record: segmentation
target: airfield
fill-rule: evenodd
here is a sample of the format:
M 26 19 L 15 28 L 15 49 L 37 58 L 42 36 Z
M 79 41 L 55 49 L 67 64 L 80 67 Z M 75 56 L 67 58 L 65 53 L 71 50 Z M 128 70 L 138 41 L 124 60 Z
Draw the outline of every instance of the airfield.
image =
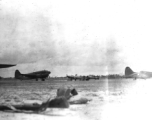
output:
M 24 112 L 20 113 L 16 113 L 11 111 L 0 111 L 0 120 L 51 120 L 49 119 L 56 120 L 72 119 L 75 120 L 110 120 L 114 119 L 121 120 L 128 120 L 128 119 L 132 120 L 137 119 L 141 120 L 146 119 L 151 119 L 151 108 L 152 102 L 151 104 L 152 98 L 151 99 L 152 91 L 152 79 L 143 80 L 141 79 L 136 80 L 130 79 L 104 79 L 84 81 L 68 81 L 67 79 L 57 78 L 49 79 L 45 81 L 26 80 L 22 81 L 13 79 L 0 79 L 0 104 L 19 104 L 35 102 L 41 103 L 47 100 L 51 95 L 52 99 L 56 96 L 57 87 L 58 88 L 61 86 L 70 86 L 75 87 L 79 95 L 76 97 L 80 97 L 91 99 L 87 104 L 72 105 L 68 108 L 65 109 L 61 108 L 47 108 L 47 110 L 41 113 L 31 113 L 33 112 L 28 113 Z

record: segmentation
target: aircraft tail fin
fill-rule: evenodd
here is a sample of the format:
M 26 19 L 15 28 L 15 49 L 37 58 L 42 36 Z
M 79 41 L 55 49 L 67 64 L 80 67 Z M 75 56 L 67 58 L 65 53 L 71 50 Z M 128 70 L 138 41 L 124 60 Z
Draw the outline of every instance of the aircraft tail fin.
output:
M 128 76 L 134 73 L 135 73 L 130 67 L 126 67 L 125 70 L 125 76 Z
M 21 74 L 19 70 L 16 70 L 15 73 L 15 78 L 18 79 L 20 78 Z

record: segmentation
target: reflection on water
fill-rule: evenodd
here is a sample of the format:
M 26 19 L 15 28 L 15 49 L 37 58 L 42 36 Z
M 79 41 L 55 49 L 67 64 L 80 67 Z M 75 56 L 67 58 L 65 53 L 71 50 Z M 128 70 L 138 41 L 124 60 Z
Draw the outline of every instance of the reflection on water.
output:
M 85 105 L 78 105 L 76 106 L 72 104 L 68 110 L 74 114 L 74 115 L 81 116 L 81 118 L 86 119 L 103 119 L 109 120 L 114 119 L 128 119 L 137 118 L 139 119 L 150 115 L 149 109 L 151 109 L 152 93 L 152 81 L 151 79 L 143 80 L 121 79 L 104 79 L 102 80 L 79 81 L 69 81 L 57 80 L 59 81 L 52 80 L 48 80 L 44 82 L 40 81 L 36 82 L 37 81 L 18 81 L 20 80 L 13 81 L 9 80 L 5 81 L 0 81 L 0 103 L 17 103 L 22 102 L 25 100 L 39 100 L 44 101 L 46 100 L 51 96 L 53 99 L 56 95 L 56 90 L 61 86 L 71 86 L 76 88 L 79 93 L 79 97 L 83 97 L 87 98 L 92 99 L 92 101 Z M 66 113 L 69 114 L 71 113 Z

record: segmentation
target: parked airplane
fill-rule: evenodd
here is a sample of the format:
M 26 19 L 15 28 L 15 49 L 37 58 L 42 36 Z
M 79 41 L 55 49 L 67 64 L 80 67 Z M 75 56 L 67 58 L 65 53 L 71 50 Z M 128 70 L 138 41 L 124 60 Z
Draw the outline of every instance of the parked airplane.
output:
M 143 79 L 152 78 L 152 72 L 145 71 L 135 72 L 129 67 L 126 67 L 125 70 L 125 77 L 128 78 L 134 78 L 134 79 L 138 78 Z
M 0 68 L 6 68 L 16 66 L 14 63 L 14 65 L 12 64 L 0 64 Z
M 87 76 L 90 78 L 88 79 L 99 79 L 99 76 L 91 75 Z
M 46 77 L 47 79 L 48 77 L 51 72 L 46 70 L 39 71 L 26 74 L 21 74 L 19 70 L 16 70 L 15 73 L 15 78 L 18 79 L 23 80 L 36 79 L 37 82 L 39 77 L 42 81 L 45 81 Z
M 99 76 L 92 75 L 86 76 L 76 76 L 78 75 L 72 76 L 74 75 L 68 76 L 67 74 L 67 78 L 72 81 L 72 80 L 76 80 L 74 81 L 78 80 L 87 81 L 91 79 L 99 79 Z
M 79 79 L 80 81 L 82 78 L 82 76 L 80 76 L 74 75 L 76 76 L 72 75 L 70 76 L 68 75 L 67 74 L 67 78 L 72 81 L 73 80 L 77 81 L 75 80 Z

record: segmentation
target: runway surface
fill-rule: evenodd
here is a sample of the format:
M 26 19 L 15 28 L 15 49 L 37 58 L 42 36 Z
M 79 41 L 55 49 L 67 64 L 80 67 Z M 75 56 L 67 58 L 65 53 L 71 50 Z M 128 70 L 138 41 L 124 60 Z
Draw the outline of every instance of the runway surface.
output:
M 14 80 L 0 80 L 0 104 L 20 104 L 29 102 L 29 103 L 34 101 L 40 103 L 47 100 L 51 96 L 53 99 L 56 95 L 57 88 L 61 86 L 68 86 L 75 87 L 79 94 L 77 97 L 82 98 L 80 97 L 91 99 L 91 101 L 86 104 L 80 105 L 70 105 L 70 108 L 66 109 L 61 109 L 57 108 L 53 109 L 48 108 L 45 112 L 40 114 L 28 113 L 18 113 L 4 112 L 0 112 L 0 120 L 15 120 L 13 119 L 20 120 L 50 120 L 48 119 L 57 120 L 63 119 L 84 120 L 110 120 L 115 119 L 119 120 L 138 119 L 150 119 L 152 118 L 150 114 L 151 109 L 152 93 L 152 79 L 143 80 L 139 79 L 140 80 L 124 79 L 105 79 L 85 81 L 67 81 L 60 79 L 61 80 L 49 79 L 45 81 L 39 81 L 31 80 L 33 81 L 24 80 L 26 81 Z

